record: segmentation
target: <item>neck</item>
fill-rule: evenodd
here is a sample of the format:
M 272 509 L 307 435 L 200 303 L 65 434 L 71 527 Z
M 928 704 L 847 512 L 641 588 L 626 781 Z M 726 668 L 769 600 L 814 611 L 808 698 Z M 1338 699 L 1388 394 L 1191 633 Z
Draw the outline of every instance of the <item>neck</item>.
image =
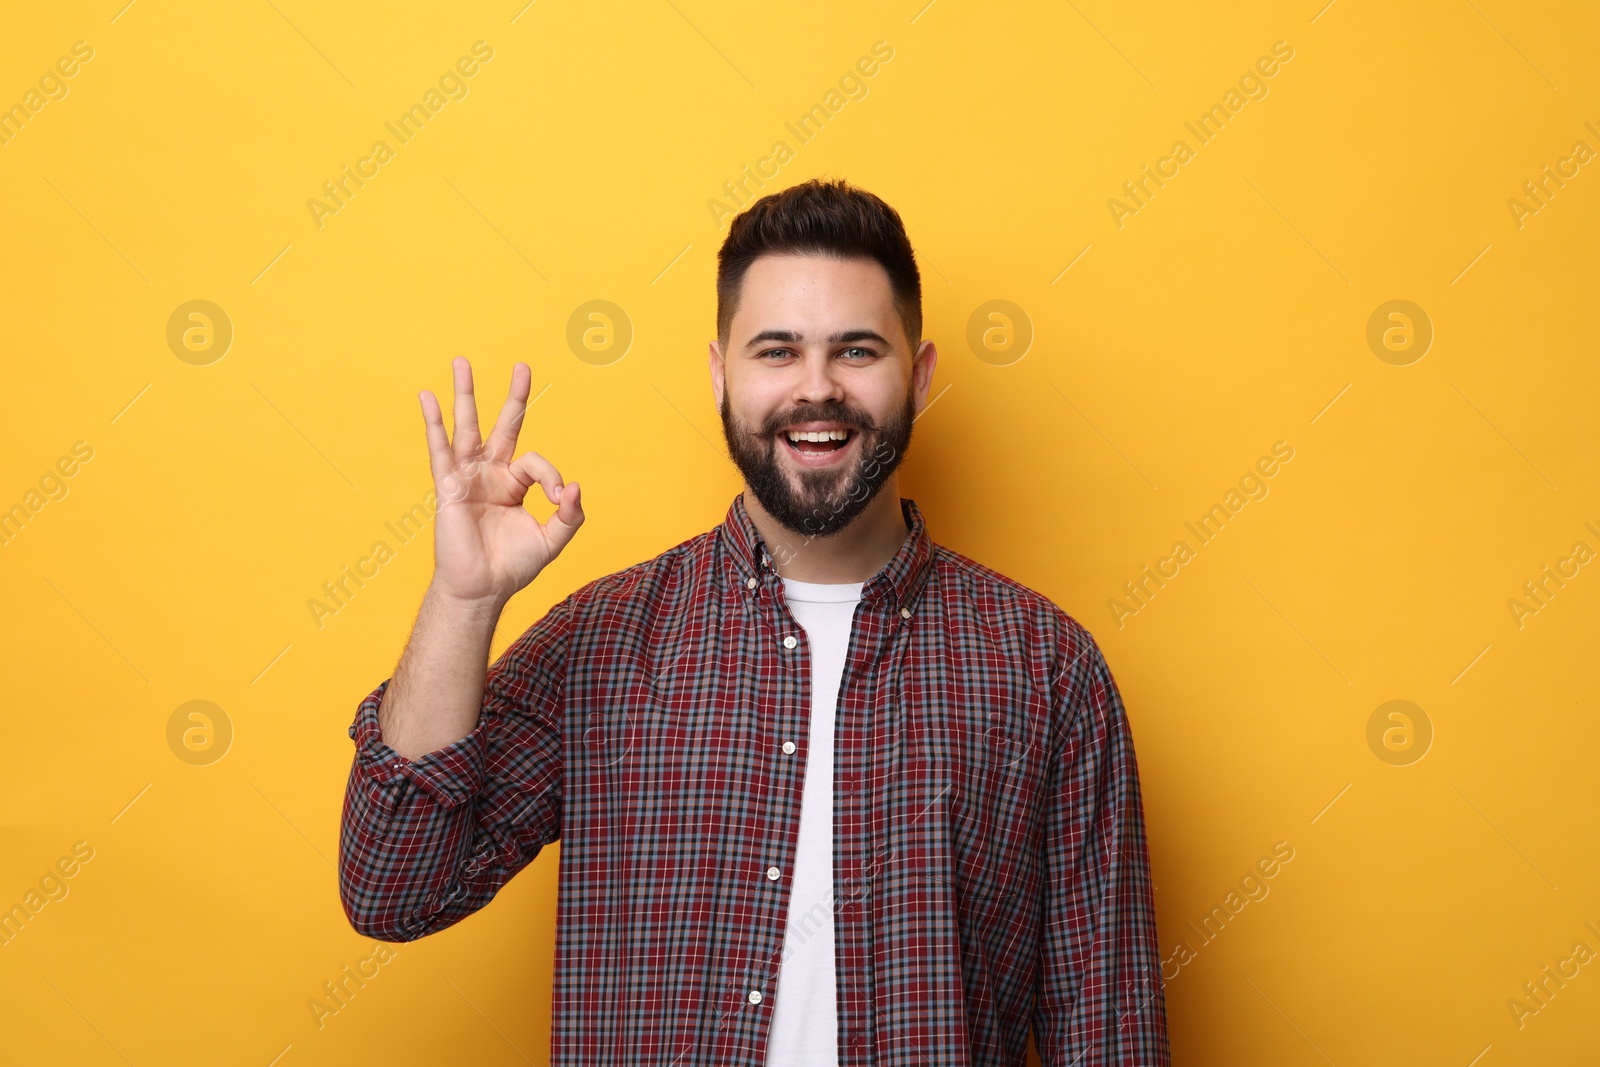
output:
M 849 525 L 822 538 L 797 534 L 778 523 L 760 504 L 746 486 L 743 497 L 748 516 L 766 543 L 771 546 L 773 566 L 782 577 L 818 584 L 841 584 L 867 581 L 891 559 L 904 542 L 909 530 L 901 508 L 897 477 L 891 476 L 861 513 Z

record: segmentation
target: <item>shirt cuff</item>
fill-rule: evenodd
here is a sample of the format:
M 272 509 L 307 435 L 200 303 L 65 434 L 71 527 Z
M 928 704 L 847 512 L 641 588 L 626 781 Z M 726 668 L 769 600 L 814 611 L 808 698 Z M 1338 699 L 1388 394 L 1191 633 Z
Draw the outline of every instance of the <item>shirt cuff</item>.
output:
M 355 745 L 357 765 L 370 781 L 381 787 L 392 787 L 408 779 L 447 809 L 470 801 L 481 791 L 485 776 L 485 754 L 490 716 L 480 713 L 479 722 L 467 736 L 412 760 L 404 758 L 382 740 L 377 710 L 392 679 L 383 680 L 360 704 L 348 732 Z

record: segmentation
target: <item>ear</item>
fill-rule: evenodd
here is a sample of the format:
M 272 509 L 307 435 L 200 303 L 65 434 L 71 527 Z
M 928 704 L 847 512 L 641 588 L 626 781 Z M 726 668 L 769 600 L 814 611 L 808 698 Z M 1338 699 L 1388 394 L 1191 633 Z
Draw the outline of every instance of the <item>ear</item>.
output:
M 920 415 L 928 403 L 928 394 L 931 388 L 934 370 L 937 360 L 937 350 L 934 342 L 930 339 L 923 339 L 914 357 L 912 372 L 916 413 Z
M 711 339 L 708 346 L 708 363 L 716 408 L 720 410 L 725 389 L 725 365 L 721 354 L 719 342 Z

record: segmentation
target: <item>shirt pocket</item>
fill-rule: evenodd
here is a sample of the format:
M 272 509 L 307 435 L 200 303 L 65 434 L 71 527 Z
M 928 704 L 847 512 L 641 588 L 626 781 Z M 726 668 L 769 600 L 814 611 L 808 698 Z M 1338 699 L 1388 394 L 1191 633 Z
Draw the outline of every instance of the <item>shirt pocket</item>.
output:
M 936 889 L 958 900 L 996 900 L 1009 894 L 1007 873 L 1012 865 L 995 833 L 989 807 L 980 792 L 987 788 L 987 769 L 953 761 L 937 753 L 910 758 L 891 789 L 881 834 L 874 851 L 875 880 L 891 892 L 901 888 Z
M 983 903 L 1000 901 L 1038 889 L 1039 866 L 1036 852 L 1037 764 L 1018 749 L 1004 750 L 997 747 L 996 753 L 1009 752 L 1002 760 L 957 759 L 939 752 L 913 759 L 910 774 L 916 782 L 913 792 L 924 798 L 919 805 L 920 813 L 907 840 L 924 866 L 920 878 L 947 882 L 959 900 Z

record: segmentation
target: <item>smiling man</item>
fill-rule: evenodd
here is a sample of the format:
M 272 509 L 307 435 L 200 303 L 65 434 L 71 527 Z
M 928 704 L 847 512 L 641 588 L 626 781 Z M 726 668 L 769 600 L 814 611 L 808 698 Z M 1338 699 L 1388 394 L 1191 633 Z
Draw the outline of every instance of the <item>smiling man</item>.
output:
M 1031 1029 L 1045 1067 L 1166 1066 L 1170 1058 L 1136 758 L 1119 692 L 1092 636 L 1045 597 L 933 541 L 918 505 L 899 495 L 898 470 L 928 397 L 938 353 L 921 334 L 920 277 L 899 215 L 879 198 L 841 182 L 810 181 L 759 200 L 733 221 L 718 260 L 718 339 L 710 344 L 709 371 L 730 454 L 746 483 L 717 527 L 569 594 L 486 667 L 494 626 L 507 601 L 561 551 L 584 522 L 579 489 L 536 452 L 514 457 L 531 375 L 517 363 L 509 396 L 487 441 L 480 439 L 469 365 L 456 360 L 454 440 L 431 393 L 420 394 L 437 494 L 435 575 L 396 671 L 358 704 L 341 839 L 340 896 L 356 930 L 384 941 L 409 941 L 451 926 L 482 907 L 547 845 L 561 841 L 551 1040 L 552 1064 L 1022 1065 Z M 523 507 L 535 483 L 558 509 L 541 525 Z

